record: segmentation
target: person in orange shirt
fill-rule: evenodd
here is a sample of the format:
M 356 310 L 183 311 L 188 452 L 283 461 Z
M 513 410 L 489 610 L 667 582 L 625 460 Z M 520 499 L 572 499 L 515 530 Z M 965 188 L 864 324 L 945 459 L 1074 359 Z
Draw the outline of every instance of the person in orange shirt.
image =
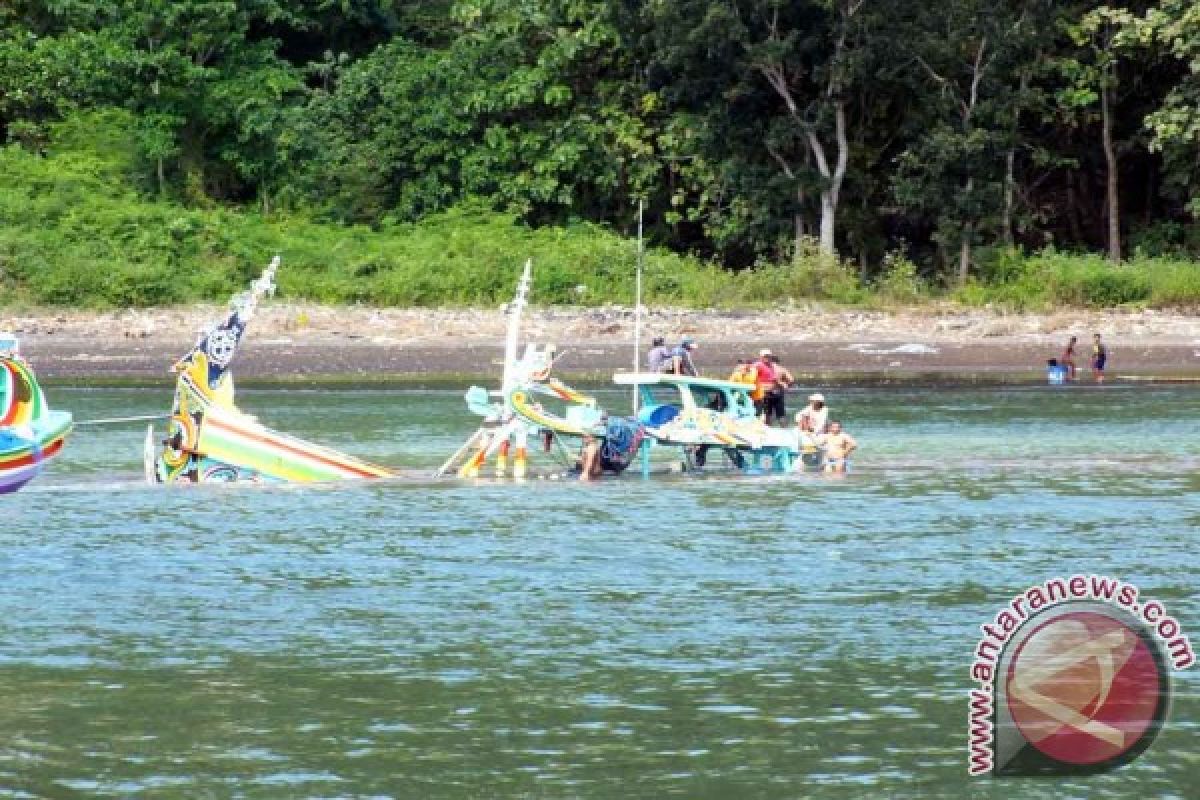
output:
M 760 351 L 758 360 L 752 365 L 755 369 L 755 389 L 751 396 L 755 404 L 756 412 L 768 425 L 772 422 L 766 400 L 768 393 L 777 386 L 777 379 L 771 351 L 765 348 Z

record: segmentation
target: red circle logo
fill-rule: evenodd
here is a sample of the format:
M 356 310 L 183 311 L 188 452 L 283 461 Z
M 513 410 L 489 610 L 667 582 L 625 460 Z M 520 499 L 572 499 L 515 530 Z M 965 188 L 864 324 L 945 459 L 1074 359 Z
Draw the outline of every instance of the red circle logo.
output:
M 1009 710 L 1022 736 L 1043 755 L 1064 764 L 1086 767 L 1126 759 L 1141 742 L 1147 746 L 1162 724 L 1168 687 L 1163 668 L 1143 634 L 1111 615 L 1094 611 L 1076 611 L 1058 615 L 1035 628 L 1016 650 L 1007 670 L 1005 687 Z

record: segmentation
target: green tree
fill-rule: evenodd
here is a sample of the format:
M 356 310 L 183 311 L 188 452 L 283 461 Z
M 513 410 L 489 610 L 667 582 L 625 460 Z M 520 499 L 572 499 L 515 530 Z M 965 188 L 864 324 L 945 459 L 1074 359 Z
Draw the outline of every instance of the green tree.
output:
M 1014 146 L 1014 130 L 1025 96 L 1021 77 L 1026 38 L 1045 21 L 1040 3 L 993 3 L 980 0 L 961 0 L 946 5 L 938 15 L 918 13 L 907 19 L 899 38 L 910 51 L 914 92 L 921 108 L 922 132 L 916 134 L 900 158 L 895 183 L 896 197 L 904 207 L 936 217 L 938 240 L 944 250 L 957 249 L 956 279 L 961 285 L 969 277 L 974 244 L 985 228 L 1002 229 L 1008 222 L 1011 177 L 1006 161 Z
M 1195 154 L 1200 144 L 1200 6 L 1190 0 L 1162 0 L 1141 15 L 1132 17 L 1121 15 L 1114 20 L 1123 26 L 1116 45 L 1126 52 L 1141 50 L 1164 53 L 1186 66 L 1186 71 L 1177 82 L 1170 86 L 1159 107 L 1146 117 L 1145 122 L 1152 134 L 1151 149 L 1166 155 L 1168 180 L 1190 192 L 1192 214 L 1200 215 L 1200 167 Z

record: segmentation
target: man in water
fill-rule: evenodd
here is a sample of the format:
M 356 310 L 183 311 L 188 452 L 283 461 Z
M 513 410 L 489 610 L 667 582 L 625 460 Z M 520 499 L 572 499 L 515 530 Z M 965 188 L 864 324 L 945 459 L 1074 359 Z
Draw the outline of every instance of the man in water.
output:
M 786 392 L 795 382 L 794 378 L 788 369 L 781 365 L 778 357 L 773 354 L 769 356 L 775 377 L 775 385 L 766 391 L 764 398 L 764 407 L 768 424 L 773 420 L 782 426 L 787 426 Z
M 763 348 L 759 354 L 759 358 L 754 364 L 756 372 L 755 389 L 752 394 L 757 414 L 762 416 L 768 426 L 772 422 L 767 405 L 767 395 L 776 385 L 776 372 L 772 358 L 773 354 L 769 349 Z
M 825 449 L 825 472 L 842 473 L 848 472 L 848 461 L 850 456 L 857 448 L 857 442 L 847 433 L 843 431 L 840 421 L 834 420 L 829 423 L 829 433 L 819 438 Z
M 670 372 L 677 375 L 694 376 L 698 375 L 691 353 L 696 349 L 696 342 L 689 337 L 684 337 L 680 345 L 671 351 L 671 367 Z
M 804 427 L 814 434 L 819 435 L 826 432 L 827 422 L 829 411 L 822 394 L 815 393 L 808 396 L 808 404 L 802 411 L 797 414 L 797 422 L 804 420 Z
M 1058 363 L 1067 369 L 1066 380 L 1075 380 L 1076 376 L 1075 351 L 1077 340 L 1077 336 L 1071 336 Z
M 798 412 L 795 416 L 796 449 L 801 453 L 801 461 L 796 464 L 796 470 L 801 471 L 807 466 L 815 466 L 819 461 L 819 442 L 818 437 L 813 431 L 811 425 L 811 418 L 803 412 Z
M 646 360 L 648 371 L 654 373 L 661 373 L 670 360 L 671 356 L 671 350 L 665 345 L 665 341 L 663 337 L 655 337 L 652 342 L 652 348 L 647 352 Z
M 1093 338 L 1092 357 L 1091 365 L 1095 382 L 1101 384 L 1104 380 L 1104 373 L 1107 357 L 1107 353 L 1105 345 L 1101 342 L 1101 334 L 1095 333 Z
M 602 469 L 599 440 L 595 436 L 588 434 L 584 434 L 581 452 L 579 479 L 584 482 L 595 480 L 600 477 Z

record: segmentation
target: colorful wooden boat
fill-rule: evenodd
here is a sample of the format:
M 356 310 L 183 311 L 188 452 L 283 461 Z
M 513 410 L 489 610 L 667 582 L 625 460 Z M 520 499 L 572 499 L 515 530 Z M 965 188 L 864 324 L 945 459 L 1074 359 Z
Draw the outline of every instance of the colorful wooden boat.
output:
M 165 438 L 156 441 L 153 426 L 146 432 L 145 463 L 147 480 L 156 483 L 307 482 L 390 477 L 393 471 L 292 436 L 272 430 L 238 409 L 234 402 L 234 385 L 230 367 L 239 344 L 261 298 L 274 292 L 274 277 L 280 259 L 276 258 L 247 292 L 234 297 L 228 317 L 202 334 L 194 347 L 171 368 L 177 376 L 175 398 Z
M 595 399 L 564 384 L 550 374 L 560 354 L 552 344 L 542 347 L 531 344 L 518 356 L 521 320 L 532 281 L 532 263 L 527 261 L 518 283 L 514 301 L 509 304 L 504 366 L 500 389 L 494 392 L 474 385 L 464 396 L 469 410 L 484 419 L 482 425 L 442 466 L 435 475 L 442 476 L 456 471 L 459 477 L 479 478 L 489 459 L 494 457 L 494 474 L 498 477 L 507 477 L 509 455 L 513 456 L 512 477 L 520 479 L 528 475 L 528 441 L 541 439 L 548 450 L 557 446 L 557 456 L 569 464 L 576 459 L 572 449 L 588 439 L 598 442 L 599 462 L 603 470 L 615 473 L 623 471 L 636 458 L 643 436 L 642 426 L 635 419 L 611 416 L 598 407 Z
M 32 368 L 19 354 L 17 338 L 9 334 L 0 334 L 0 493 L 14 492 L 36 477 L 50 460 L 60 452 L 72 427 L 72 415 L 66 412 L 50 410 Z
M 648 473 L 651 447 L 657 445 L 679 447 L 685 467 L 691 469 L 706 466 L 710 449 L 722 453 L 730 466 L 744 470 L 770 472 L 789 472 L 801 467 L 814 468 L 820 467 L 821 451 L 811 437 L 801 437 L 795 429 L 769 427 L 757 416 L 750 394 L 752 387 L 742 383 L 682 375 L 651 373 L 617 373 L 613 379 L 618 386 L 634 387 L 638 395 L 639 419 L 645 426 L 647 443 L 642 450 L 643 472 Z
M 485 419 L 482 426 L 436 473 L 441 476 L 456 470 L 459 477 L 480 477 L 489 458 L 495 458 L 495 476 L 506 476 L 510 451 L 515 444 L 514 478 L 526 476 L 527 441 L 535 438 L 558 443 L 560 452 L 570 463 L 576 456 L 561 440 L 573 445 L 588 439 L 599 443 L 600 462 L 605 470 L 619 474 L 640 457 L 643 475 L 649 476 L 652 449 L 661 446 L 677 448 L 685 471 L 717 466 L 721 459 L 735 469 L 756 473 L 820 469 L 824 452 L 813 437 L 791 428 L 772 428 L 756 415 L 748 384 L 689 376 L 652 373 L 616 373 L 615 385 L 634 388 L 638 416 L 630 418 L 607 414 L 594 399 L 549 376 L 559 354 L 553 346 L 528 345 L 520 358 L 517 354 L 521 319 L 531 282 L 531 264 L 527 263 L 520 279 L 514 301 L 510 304 L 503 377 L 499 392 L 472 386 L 465 397 L 469 410 Z

